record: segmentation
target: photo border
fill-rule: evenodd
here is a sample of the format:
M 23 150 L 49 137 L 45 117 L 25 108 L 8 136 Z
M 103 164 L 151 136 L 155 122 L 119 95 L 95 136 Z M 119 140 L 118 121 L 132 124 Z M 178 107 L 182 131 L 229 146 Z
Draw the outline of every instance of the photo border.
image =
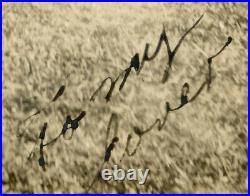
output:
M 161 1 L 157 0 L 153 1 L 136 1 L 132 0 L 124 1 L 107 1 L 103 0 L 91 1 L 45 1 L 36 1 L 38 0 L 32 1 L 26 1 L 28 0 L 22 1 L 17 0 L 13 1 L 2 1 L 1 6 L 1 14 L 2 12 L 1 19 L 1 30 L 3 35 L 2 27 L 3 23 L 2 22 L 3 15 L 2 8 L 3 3 L 20 2 L 47 2 L 173 2 L 222 2 L 231 2 L 240 3 L 244 2 L 248 4 L 248 11 L 249 9 L 249 5 L 248 1 L 244 0 L 232 1 L 215 1 L 217 0 L 209 1 L 211 0 L 205 1 L 193 1 L 185 0 L 187 1 L 182 0 L 176 1 Z M 2 109 L 3 107 L 2 91 L 3 79 L 3 73 L 2 69 L 3 67 L 2 54 L 1 56 L 1 103 Z M 3 130 L 2 117 L 3 119 L 2 110 L 1 108 L 1 125 L 2 123 L 1 130 L 1 157 L 4 150 L 2 136 Z M 1 187 L 1 194 L 4 195 L 34 195 L 32 194 L 13 193 L 9 194 L 3 193 L 2 189 L 2 185 Z M 182 193 L 177 195 L 214 195 L 214 194 L 207 193 L 209 194 L 201 193 L 203 194 L 195 193 L 189 194 Z M 35 195 L 70 195 L 68 194 L 46 193 L 40 194 L 41 193 Z M 219 194 L 215 194 L 218 195 L 246 195 L 249 193 L 247 192 L 248 193 L 235 194 L 237 193 Z M 1 38 L 1 44 L 2 46 L 1 51 L 1 55 L 3 51 L 3 45 L 2 40 Z M 250 66 L 249 63 L 249 50 L 248 52 L 248 70 Z M 248 86 L 248 104 L 249 102 L 249 84 Z M 72 195 L 89 195 L 88 194 L 81 194 L 69 194 Z M 166 195 L 164 194 L 151 194 L 154 195 Z M 248 73 L 248 85 L 249 83 L 249 71 Z M 248 182 L 248 190 L 249 192 L 249 180 Z M 172 194 L 166 193 L 168 195 L 174 195 L 176 194 Z M 1 172 L 2 173 L 3 172 L 2 167 L 1 166 Z M 95 195 L 103 195 L 101 194 L 92 194 Z M 249 28 L 249 20 L 248 22 L 248 30 Z M 139 194 L 142 195 L 149 195 L 147 194 Z M 249 31 L 247 37 L 249 38 Z M 249 157 L 249 150 L 248 152 L 248 159 Z M 248 173 L 248 180 L 249 178 L 249 171 Z M 1 165 L 2 166 L 2 158 L 1 160 Z M 1 176 L 1 183 L 2 181 L 2 175 Z M 125 195 L 123 194 L 116 194 L 119 195 Z M 248 43 L 248 49 L 249 47 L 249 41 Z M 248 114 L 249 112 L 249 106 L 248 108 Z M 248 138 L 248 144 L 249 142 L 249 136 Z M 249 161 L 248 163 L 248 169 L 249 167 Z M 130 194 L 133 195 L 138 195 L 136 194 Z M 249 10 L 248 12 L 248 17 L 249 15 Z M 248 117 L 248 122 L 249 120 L 249 115 Z M 249 123 L 248 125 L 248 130 L 249 128 Z

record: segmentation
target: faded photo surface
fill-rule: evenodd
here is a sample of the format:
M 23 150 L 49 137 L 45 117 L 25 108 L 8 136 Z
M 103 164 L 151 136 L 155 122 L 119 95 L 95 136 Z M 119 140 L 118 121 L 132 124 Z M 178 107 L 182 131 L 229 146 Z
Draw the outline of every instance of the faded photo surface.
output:
M 2 22 L 2 94 L 2 130 L 3 143 L 2 168 L 2 187 L 4 193 L 248 193 L 248 7 L 247 3 L 3 3 Z

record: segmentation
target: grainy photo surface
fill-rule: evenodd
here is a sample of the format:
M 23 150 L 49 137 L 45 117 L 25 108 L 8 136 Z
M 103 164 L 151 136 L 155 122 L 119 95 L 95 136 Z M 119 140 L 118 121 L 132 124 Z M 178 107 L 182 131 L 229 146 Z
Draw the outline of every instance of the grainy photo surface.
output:
M 2 174 L 2 188 L 4 193 L 244 193 L 248 192 L 248 39 L 248 3 L 3 3 L 2 23 L 3 59 L 2 64 L 3 78 L 2 82 L 3 98 L 2 135 L 3 139 Z M 124 180 L 114 180 L 122 175 L 115 174 L 118 170 L 124 172 Z

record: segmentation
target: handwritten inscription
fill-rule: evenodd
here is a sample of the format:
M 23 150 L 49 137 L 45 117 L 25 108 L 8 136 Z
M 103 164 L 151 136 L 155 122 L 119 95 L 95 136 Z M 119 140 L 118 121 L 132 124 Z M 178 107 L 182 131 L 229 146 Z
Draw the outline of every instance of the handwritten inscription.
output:
M 110 87 L 105 97 L 106 102 L 110 101 L 112 94 L 119 79 L 123 78 L 119 88 L 120 92 L 123 88 L 133 68 L 138 76 L 145 65 L 145 62 L 150 62 L 157 56 L 163 43 L 165 43 L 167 50 L 168 60 L 161 82 L 164 83 L 168 81 L 170 77 L 170 73 L 173 65 L 174 59 L 178 50 L 188 34 L 199 24 L 203 17 L 203 14 L 182 36 L 173 50 L 171 50 L 166 32 L 164 26 L 155 50 L 151 56 L 149 56 L 149 43 L 146 44 L 143 56 L 141 62 L 138 52 L 131 59 L 129 67 L 123 70 L 116 78 L 108 77 L 103 80 L 98 88 L 95 90 L 89 100 L 93 102 L 109 79 L 110 81 Z M 162 120 L 158 118 L 147 128 L 142 129 L 136 126 L 133 127 L 133 132 L 139 139 L 134 149 L 130 153 L 129 148 L 133 134 L 128 134 L 125 148 L 120 160 L 120 164 L 126 155 L 130 157 L 134 155 L 139 147 L 144 136 L 156 127 L 158 131 L 161 131 L 165 124 L 170 113 L 180 109 L 186 105 L 193 102 L 199 96 L 207 85 L 207 91 L 210 90 L 212 82 L 215 78 L 212 74 L 213 71 L 212 66 L 213 59 L 220 55 L 232 41 L 232 37 L 228 37 L 223 46 L 220 48 L 216 54 L 212 55 L 207 59 L 208 67 L 208 72 L 205 76 L 203 81 L 200 86 L 194 94 L 195 95 L 189 96 L 190 84 L 186 83 L 183 84 L 180 95 L 180 104 L 174 107 L 168 102 L 165 103 L 165 114 Z M 74 119 L 69 115 L 65 117 L 65 121 L 62 126 L 62 128 L 57 137 L 46 143 L 44 141 L 48 124 L 47 122 L 44 123 L 39 135 L 40 145 L 40 157 L 38 161 L 40 167 L 46 172 L 46 161 L 44 157 L 44 148 L 55 143 L 62 135 L 64 139 L 71 140 L 74 133 L 80 125 L 80 121 L 87 115 L 87 111 L 83 111 Z M 115 147 L 117 142 L 119 142 L 118 133 L 118 118 L 116 113 L 112 113 L 107 128 L 105 142 L 105 148 L 102 163 L 95 177 L 88 187 L 87 192 L 91 189 L 103 168 L 106 163 L 109 162 L 112 152 Z M 62 96 L 66 89 L 66 85 L 62 85 L 51 100 L 50 104 L 57 101 Z M 38 110 L 33 114 L 22 121 L 24 122 L 41 114 L 45 108 L 43 108 Z M 113 126 L 113 135 L 111 141 L 109 141 L 110 131 Z M 24 135 L 24 129 L 23 131 L 19 131 L 18 136 L 20 137 Z M 34 149 L 30 153 L 28 159 L 31 160 Z M 70 137 L 66 137 L 67 131 L 71 131 Z

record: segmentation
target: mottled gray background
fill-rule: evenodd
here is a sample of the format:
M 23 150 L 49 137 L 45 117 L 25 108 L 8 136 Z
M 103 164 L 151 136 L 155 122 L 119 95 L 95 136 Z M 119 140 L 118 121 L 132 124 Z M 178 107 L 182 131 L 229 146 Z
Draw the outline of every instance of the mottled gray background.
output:
M 206 59 L 220 49 L 230 35 L 234 38 L 233 42 L 224 52 L 213 61 L 213 70 L 216 77 L 210 92 L 204 91 L 195 101 L 175 113 L 171 113 L 165 126 L 161 132 L 154 130 L 145 136 L 135 156 L 125 158 L 121 165 L 125 168 L 149 168 L 151 172 L 145 185 L 141 186 L 133 182 L 120 183 L 111 181 L 107 183 L 99 180 L 90 192 L 100 193 L 247 193 L 248 174 L 247 113 L 248 104 L 247 95 L 248 76 L 247 60 L 248 48 L 247 37 L 247 3 L 80 3 L 4 3 L 2 15 L 3 19 L 3 134 L 3 180 L 2 185 L 4 193 L 84 193 L 87 187 L 93 179 L 103 158 L 106 128 L 112 111 L 118 114 L 120 142 L 113 152 L 108 168 L 119 161 L 125 146 L 127 135 L 132 132 L 132 126 L 147 127 L 157 118 L 163 118 L 166 100 L 174 106 L 179 104 L 180 89 L 185 81 L 190 84 L 190 96 L 196 91 L 204 80 L 207 69 Z M 131 57 L 137 52 L 142 56 L 146 42 L 151 44 L 151 52 L 155 48 L 164 23 L 172 48 L 176 44 L 180 37 L 204 12 L 204 17 L 200 23 L 187 37 L 181 46 L 174 61 L 172 74 L 168 83 L 164 84 L 160 82 L 167 58 L 165 45 L 155 60 L 145 64 L 144 68 L 138 77 L 133 70 L 122 92 L 115 89 L 110 103 L 104 103 L 105 90 L 100 95 L 93 104 L 89 102 L 90 96 L 106 76 L 114 77 L 129 65 Z M 56 144 L 45 149 L 48 164 L 46 173 L 42 171 L 37 162 L 38 155 L 37 151 L 31 162 L 27 162 L 27 157 L 32 148 L 44 121 L 49 123 L 46 140 L 53 138 L 59 133 L 66 114 L 77 116 L 82 109 L 88 111 L 72 140 L 66 141 L 60 139 Z M 20 139 L 15 135 L 24 125 L 19 123 L 31 113 L 47 104 L 62 84 L 66 84 L 66 91 L 58 101 L 51 105 L 25 129 L 25 134 Z M 137 139 L 134 133 L 130 149 L 134 149 Z

